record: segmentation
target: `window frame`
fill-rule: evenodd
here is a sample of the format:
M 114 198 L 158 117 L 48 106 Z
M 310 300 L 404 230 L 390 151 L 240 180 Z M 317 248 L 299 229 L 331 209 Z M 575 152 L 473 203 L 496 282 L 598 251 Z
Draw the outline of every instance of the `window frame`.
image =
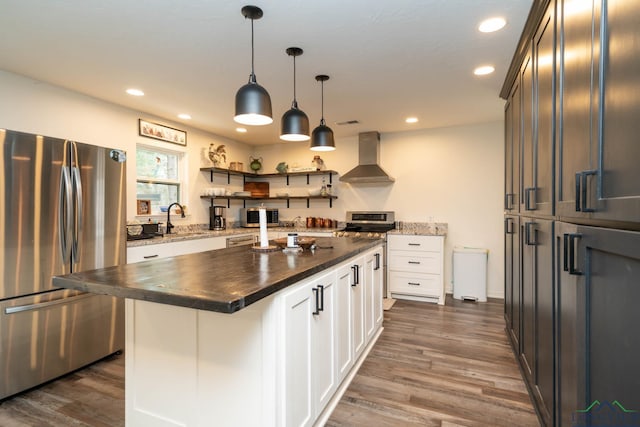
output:
M 138 199 L 137 188 L 139 183 L 146 184 L 152 184 L 173 185 L 177 186 L 177 202 L 184 206 L 185 204 L 185 196 L 187 193 L 188 178 L 187 174 L 188 168 L 187 150 L 169 148 L 152 144 L 140 143 L 136 143 L 136 199 Z M 177 170 L 177 179 L 153 178 L 145 177 L 141 177 L 138 172 L 137 155 L 139 149 L 147 151 L 176 156 L 177 162 L 176 166 Z M 163 216 L 167 213 L 161 212 L 156 208 L 151 210 L 150 214 L 136 216 L 148 217 L 153 216 Z

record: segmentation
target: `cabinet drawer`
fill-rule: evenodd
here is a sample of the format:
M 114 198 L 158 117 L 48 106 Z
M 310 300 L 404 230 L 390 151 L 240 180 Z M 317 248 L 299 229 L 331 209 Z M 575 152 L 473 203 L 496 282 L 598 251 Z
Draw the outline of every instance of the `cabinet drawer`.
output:
M 420 251 L 434 251 L 438 252 L 442 250 L 444 236 L 430 236 L 408 235 L 388 235 L 388 246 L 389 250 Z
M 442 256 L 440 252 L 422 252 L 410 253 L 406 251 L 391 251 L 389 254 L 389 270 L 424 273 L 437 274 L 441 274 Z
M 441 275 L 414 273 L 392 272 L 389 274 L 390 284 L 389 282 L 391 293 L 397 293 L 411 295 L 421 296 L 440 297 L 443 285 Z

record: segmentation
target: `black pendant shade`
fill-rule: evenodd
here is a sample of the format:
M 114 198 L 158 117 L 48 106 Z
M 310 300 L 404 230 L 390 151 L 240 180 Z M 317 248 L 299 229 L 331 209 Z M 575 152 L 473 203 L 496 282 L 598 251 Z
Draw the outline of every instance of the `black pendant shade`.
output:
M 286 49 L 287 54 L 293 57 L 294 65 L 294 74 L 293 78 L 294 86 L 294 98 L 292 104 L 291 109 L 284 113 L 281 123 L 281 130 L 280 139 L 287 141 L 305 141 L 309 140 L 309 120 L 306 114 L 301 110 L 298 107 L 296 96 L 296 75 L 295 60 L 296 56 L 302 55 L 303 51 L 301 48 L 291 47 Z
M 335 144 L 333 131 L 325 124 L 324 114 L 323 112 L 324 98 L 323 93 L 324 81 L 328 80 L 330 76 L 324 75 L 316 75 L 316 80 L 321 82 L 322 105 L 320 125 L 314 129 L 312 134 L 310 148 L 313 151 L 331 151 L 335 150 Z
M 240 88 L 236 94 L 235 105 L 235 112 L 234 121 L 246 125 L 265 125 L 273 122 L 272 115 L 271 100 L 267 91 L 257 83 L 254 71 L 254 49 L 253 20 L 262 18 L 263 14 L 261 9 L 255 6 L 244 6 L 241 11 L 245 18 L 251 19 L 251 52 L 252 56 L 251 63 L 251 72 L 248 83 Z

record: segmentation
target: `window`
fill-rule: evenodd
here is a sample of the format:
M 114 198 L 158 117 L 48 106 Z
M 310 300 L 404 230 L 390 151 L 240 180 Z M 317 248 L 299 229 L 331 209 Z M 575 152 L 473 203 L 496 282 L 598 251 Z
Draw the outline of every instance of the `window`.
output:
M 184 153 L 177 151 L 169 150 L 146 146 L 138 145 L 136 153 L 137 187 L 137 199 L 142 200 L 149 200 L 151 203 L 151 214 L 160 214 L 162 211 L 161 207 L 166 207 L 174 202 L 180 201 L 183 189 L 182 176 L 182 164 Z

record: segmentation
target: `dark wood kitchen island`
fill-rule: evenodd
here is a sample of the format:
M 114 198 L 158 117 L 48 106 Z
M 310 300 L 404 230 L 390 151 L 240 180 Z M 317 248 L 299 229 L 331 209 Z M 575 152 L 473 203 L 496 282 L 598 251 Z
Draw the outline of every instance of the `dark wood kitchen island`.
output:
M 294 254 L 254 252 L 249 246 L 225 249 L 71 274 L 53 278 L 56 286 L 126 298 L 126 422 L 128 426 L 149 425 L 174 426 L 218 425 L 277 426 L 321 424 L 328 416 L 380 333 L 382 325 L 382 245 L 376 240 L 344 238 L 317 238 L 317 249 Z

